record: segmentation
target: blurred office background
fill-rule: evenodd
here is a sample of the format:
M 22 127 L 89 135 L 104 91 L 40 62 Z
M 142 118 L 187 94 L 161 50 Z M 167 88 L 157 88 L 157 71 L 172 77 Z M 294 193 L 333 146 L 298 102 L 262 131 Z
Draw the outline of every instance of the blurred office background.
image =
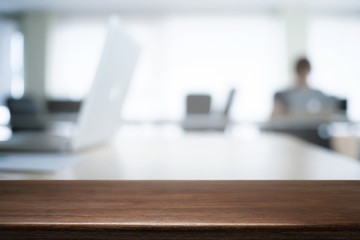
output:
M 53 0 L 49 1 L 31 0 L 1 0 L 0 8 L 0 125 L 8 125 L 10 117 L 5 100 L 11 95 L 14 99 L 32 95 L 41 109 L 49 110 L 46 103 L 76 103 L 81 102 L 89 90 L 97 68 L 106 34 L 107 20 L 110 14 L 119 16 L 123 25 L 141 45 L 142 53 L 122 113 L 124 123 L 150 124 L 181 123 L 186 114 L 186 96 L 192 93 L 207 94 L 211 96 L 211 111 L 223 111 L 231 89 L 237 90 L 228 116 L 233 124 L 262 124 L 270 119 L 275 92 L 292 86 L 296 83 L 293 68 L 295 60 L 301 56 L 307 56 L 312 63 L 311 86 L 333 96 L 347 100 L 347 117 L 351 123 L 360 121 L 360 0 L 299 0 L 295 1 L 277 0 L 258 1 L 242 0 L 187 0 L 183 1 L 167 0 L 108 0 L 102 1 L 88 0 Z M 8 135 L 8 130 L 1 128 L 2 135 Z

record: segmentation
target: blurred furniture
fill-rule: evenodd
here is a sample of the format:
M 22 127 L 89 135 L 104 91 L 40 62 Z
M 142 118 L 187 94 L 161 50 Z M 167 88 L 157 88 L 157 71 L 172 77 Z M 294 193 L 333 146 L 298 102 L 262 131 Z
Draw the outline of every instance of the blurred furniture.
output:
M 10 123 L 13 132 L 20 131 L 41 131 L 45 129 L 45 122 L 41 118 L 41 113 L 38 106 L 37 106 L 35 101 L 30 97 L 24 97 L 20 99 L 8 98 L 6 102 L 8 108 L 11 116 Z
M 360 164 L 357 160 L 349 158 L 334 152 L 305 142 L 290 136 L 277 134 L 264 134 L 247 138 L 215 133 L 196 133 L 174 136 L 162 136 L 158 134 L 152 137 L 146 136 L 123 136 L 120 129 L 119 135 L 108 145 L 73 154 L 35 154 L 3 153 L 0 157 L 0 161 L 9 156 L 28 163 L 34 160 L 48 158 L 50 163 L 52 159 L 57 160 L 60 156 L 65 160 L 74 159 L 73 163 L 56 172 L 40 172 L 8 171 L 0 170 L 0 179 L 61 179 L 76 180 L 85 179 L 132 180 L 182 180 L 186 179 L 193 180 L 298 180 L 340 180 L 353 179 L 360 180 Z
M 274 132 L 278 133 L 287 134 L 317 145 L 326 148 L 331 149 L 331 137 L 327 127 L 329 123 L 321 123 L 323 122 L 318 123 L 314 122 L 315 123 L 305 123 L 301 122 L 293 123 L 289 122 L 285 122 L 281 124 L 267 124 L 262 127 L 262 130 L 268 132 Z
M 211 101 L 211 96 L 206 94 L 191 94 L 187 96 L 186 101 L 186 113 L 187 115 L 196 114 L 208 114 L 210 113 Z
M 46 111 L 40 111 L 39 107 L 36 103 L 34 99 L 29 96 L 27 96 L 20 99 L 8 98 L 6 104 L 9 110 L 11 116 L 10 120 L 10 124 L 12 131 L 16 132 L 23 131 L 43 131 L 47 128 L 50 123 L 62 121 L 65 122 L 75 122 L 77 118 L 81 105 L 81 101 L 55 100 L 50 100 L 46 101 Z
M 82 101 L 59 100 L 46 100 L 46 105 L 48 113 L 47 118 L 47 122 L 71 122 L 75 124 L 78 118 L 79 112 L 81 107 Z
M 330 105 L 332 110 L 328 113 L 320 114 L 304 114 L 294 115 L 290 114 L 272 119 L 270 122 L 262 126 L 263 131 L 275 132 L 288 134 L 317 145 L 323 147 L 327 148 L 332 149 L 331 140 L 331 135 L 329 131 L 329 127 L 332 123 L 337 122 L 348 122 L 347 113 L 347 100 L 327 96 L 324 100 L 325 102 L 327 98 L 327 100 L 333 103 Z
M 331 133 L 331 144 L 332 148 L 336 151 L 352 158 L 358 159 L 360 160 L 360 122 L 348 122 L 346 123 L 334 123 L 330 125 Z
M 336 136 L 332 136 L 331 141 L 331 146 L 333 150 L 342 154 L 349 157 L 360 160 L 360 137 L 352 134 L 348 135 Z
M 229 116 L 230 111 L 233 103 L 236 92 L 236 90 L 235 89 L 231 89 L 228 96 L 225 107 L 223 113 L 224 116 Z
M 61 100 L 48 100 L 46 103 L 48 112 L 51 113 L 76 113 L 80 111 L 81 103 L 81 101 L 77 101 Z
M 337 99 L 336 108 L 336 112 L 340 114 L 342 114 L 346 116 L 347 115 L 347 111 L 348 107 L 347 99 L 339 99 L 341 98 Z
M 0 234 L 2 240 L 15 239 L 260 239 L 272 240 L 291 239 L 359 239 L 360 231 L 360 181 L 354 181 L 24 181 L 1 181 L 0 192 L 7 193 L 0 195 Z
M 233 101 L 235 94 L 235 89 L 231 89 L 228 96 L 225 106 L 223 110 L 219 112 L 211 112 L 211 97 L 208 95 L 188 95 L 186 102 L 186 114 L 185 118 L 182 123 L 182 126 L 185 131 L 217 131 L 224 132 L 229 123 L 229 114 Z

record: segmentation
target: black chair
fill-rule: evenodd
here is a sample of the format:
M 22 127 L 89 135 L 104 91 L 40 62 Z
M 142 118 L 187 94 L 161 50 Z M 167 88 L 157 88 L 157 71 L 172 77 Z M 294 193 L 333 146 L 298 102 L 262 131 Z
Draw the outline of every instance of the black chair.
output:
M 39 109 L 34 100 L 30 97 L 24 97 L 20 99 L 8 98 L 6 102 L 8 108 L 11 116 L 10 120 L 10 124 L 13 132 L 20 131 L 43 131 L 45 128 L 45 123 L 41 120 L 40 113 Z
M 59 100 L 48 100 L 46 104 L 47 105 L 47 109 L 49 113 L 78 113 L 80 110 L 82 102 L 80 101 Z

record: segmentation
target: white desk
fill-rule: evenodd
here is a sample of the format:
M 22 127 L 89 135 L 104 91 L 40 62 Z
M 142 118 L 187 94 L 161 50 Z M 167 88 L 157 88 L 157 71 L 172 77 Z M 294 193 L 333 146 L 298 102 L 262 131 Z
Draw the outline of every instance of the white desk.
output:
M 272 134 L 263 134 L 248 138 L 217 134 L 181 134 L 177 136 L 139 137 L 132 137 L 118 136 L 110 144 L 87 151 L 75 154 L 76 163 L 62 170 L 52 174 L 9 172 L 0 172 L 0 179 L 120 179 L 124 180 L 137 179 L 147 180 L 154 179 L 234 179 L 244 180 L 249 179 L 285 180 L 350 179 L 360 179 L 360 162 L 331 151 L 311 145 L 291 137 Z M 69 158 L 65 154 L 63 158 Z

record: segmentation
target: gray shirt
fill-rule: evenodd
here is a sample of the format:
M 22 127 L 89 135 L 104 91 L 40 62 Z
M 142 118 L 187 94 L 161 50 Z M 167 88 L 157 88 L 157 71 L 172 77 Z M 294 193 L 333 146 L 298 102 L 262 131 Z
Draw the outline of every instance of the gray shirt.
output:
M 330 114 L 336 112 L 336 98 L 328 96 L 317 90 L 296 88 L 292 88 L 294 89 L 290 89 L 283 91 L 277 92 L 275 95 L 275 100 L 280 104 L 281 104 L 287 114 L 294 115 L 313 115 Z

